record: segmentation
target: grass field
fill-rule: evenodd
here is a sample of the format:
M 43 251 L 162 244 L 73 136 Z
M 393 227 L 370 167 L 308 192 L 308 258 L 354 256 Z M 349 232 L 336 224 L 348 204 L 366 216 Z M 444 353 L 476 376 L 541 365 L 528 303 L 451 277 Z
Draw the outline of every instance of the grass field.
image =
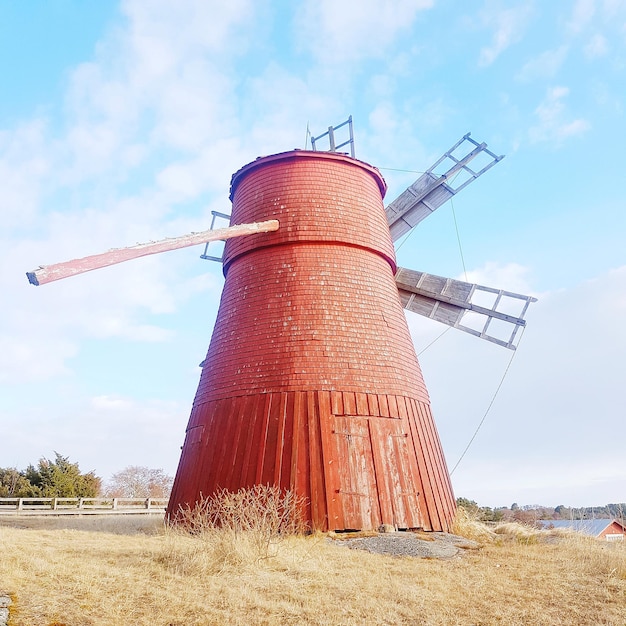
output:
M 626 545 L 611 544 L 564 533 L 533 531 L 518 525 L 505 525 L 494 530 L 462 519 L 458 532 L 479 540 L 481 547 L 449 560 L 381 556 L 334 545 L 326 536 L 291 537 L 269 543 L 260 542 L 252 533 L 209 532 L 195 537 L 164 529 L 158 519 L 128 516 L 113 518 L 0 520 L 0 590 L 13 598 L 9 626 L 157 625 L 244 624 L 293 624 L 558 625 L 626 625 Z

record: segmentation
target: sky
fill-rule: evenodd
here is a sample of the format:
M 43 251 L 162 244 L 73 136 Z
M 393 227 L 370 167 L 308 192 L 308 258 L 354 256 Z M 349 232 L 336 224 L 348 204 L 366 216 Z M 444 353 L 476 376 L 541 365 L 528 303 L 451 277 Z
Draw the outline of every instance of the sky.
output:
M 626 374 L 626 205 L 622 188 L 626 133 L 626 0 L 481 0 L 467 4 L 446 0 L 233 0 L 123 1 L 35 0 L 19 3 L 0 0 L 0 467 L 23 467 L 59 452 L 105 479 L 131 464 L 175 472 L 192 401 L 214 324 L 223 281 L 220 264 L 201 260 L 202 246 L 154 256 L 39 287 L 29 285 L 24 272 L 51 263 L 210 227 L 211 210 L 229 213 L 229 177 L 255 157 L 307 146 L 307 126 L 315 136 L 353 115 L 356 157 L 379 167 L 388 184 L 389 203 L 465 133 L 507 157 L 413 230 L 396 252 L 401 266 L 536 296 L 516 353 L 473 337 L 407 312 L 456 494 L 490 507 L 523 504 L 593 506 L 626 501 L 624 378 Z

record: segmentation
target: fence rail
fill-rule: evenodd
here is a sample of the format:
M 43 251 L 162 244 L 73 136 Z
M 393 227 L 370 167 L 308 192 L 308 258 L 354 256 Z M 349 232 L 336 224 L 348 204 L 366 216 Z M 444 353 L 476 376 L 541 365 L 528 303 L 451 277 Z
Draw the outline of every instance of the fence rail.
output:
M 39 497 L 35 498 L 0 498 L 0 515 L 6 514 L 17 515 L 36 515 L 45 514 L 49 515 L 78 514 L 133 514 L 164 513 L 168 503 L 168 498 L 68 498 Z

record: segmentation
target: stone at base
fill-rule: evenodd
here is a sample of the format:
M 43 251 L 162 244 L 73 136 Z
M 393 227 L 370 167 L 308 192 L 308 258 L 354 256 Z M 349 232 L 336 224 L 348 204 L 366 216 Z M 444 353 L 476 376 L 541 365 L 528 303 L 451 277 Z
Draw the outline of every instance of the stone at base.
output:
M 381 524 L 378 530 L 381 533 L 392 533 L 396 531 L 395 527 L 393 525 L 387 524 Z

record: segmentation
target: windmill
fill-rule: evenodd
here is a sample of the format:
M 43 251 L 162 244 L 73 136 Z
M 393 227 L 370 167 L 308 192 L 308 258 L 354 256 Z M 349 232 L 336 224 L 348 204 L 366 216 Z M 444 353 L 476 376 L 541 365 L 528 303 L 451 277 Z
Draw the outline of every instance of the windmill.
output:
M 271 484 L 305 498 L 303 514 L 313 528 L 324 530 L 372 529 L 384 525 L 448 532 L 455 512 L 455 500 L 426 389 L 405 318 L 404 308 L 513 350 L 531 297 L 397 267 L 393 243 L 501 159 L 467 134 L 391 204 L 383 206 L 386 183 L 377 168 L 355 158 L 351 120 L 312 140 L 314 150 L 295 150 L 259 158 L 234 173 L 231 183 L 232 227 L 147 244 L 46 267 L 27 273 L 34 285 L 142 255 L 226 238 L 223 256 L 201 255 L 222 262 L 225 281 L 217 318 L 194 401 L 167 514 L 174 520 L 178 510 L 222 488 L 234 491 L 257 484 Z M 334 131 L 348 123 L 351 140 L 337 144 Z M 480 155 L 488 161 L 479 169 L 471 169 L 470 162 Z M 492 296 L 490 305 L 474 303 L 478 295 Z M 329 139 L 330 151 L 316 149 L 326 135 Z M 468 314 L 482 320 L 479 325 L 463 323 Z M 496 324 L 508 328 L 503 337 L 492 331 Z M 507 302 L 519 303 L 520 312 L 512 315 Z M 466 180 L 454 187 L 456 174 L 463 173 Z M 336 151 L 349 143 L 351 156 Z

